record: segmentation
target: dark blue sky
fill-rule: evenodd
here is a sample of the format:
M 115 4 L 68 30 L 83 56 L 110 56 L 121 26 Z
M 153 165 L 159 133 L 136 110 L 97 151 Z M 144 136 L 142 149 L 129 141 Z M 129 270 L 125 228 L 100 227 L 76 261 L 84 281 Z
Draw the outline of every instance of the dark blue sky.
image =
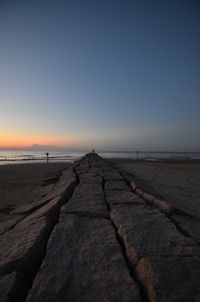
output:
M 0 0 L 0 137 L 6 134 L 12 145 L 12 134 L 25 144 L 37 143 L 42 144 L 52 144 L 69 147 L 134 150 L 179 150 L 200 151 L 200 145 L 200 37 L 200 2 L 191 0 L 127 1 L 96 0 L 86 1 L 6 1 Z

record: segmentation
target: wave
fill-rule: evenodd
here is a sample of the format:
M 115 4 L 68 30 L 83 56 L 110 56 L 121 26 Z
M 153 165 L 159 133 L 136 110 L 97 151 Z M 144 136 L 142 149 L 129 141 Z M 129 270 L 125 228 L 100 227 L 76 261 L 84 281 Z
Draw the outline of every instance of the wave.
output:
M 110 151 L 108 152 L 98 152 L 102 157 L 109 158 L 126 158 L 151 160 L 162 159 L 200 159 L 200 152 L 174 152 L 164 151 L 160 152 L 152 151 L 130 151 L 124 152 Z M 11 163 L 38 162 L 45 162 L 47 158 L 46 153 L 42 152 L 34 151 L 30 151 L 28 154 L 27 151 L 14 151 L 16 150 L 9 151 L 0 151 L 0 164 Z M 54 162 L 58 161 L 69 162 L 73 162 L 79 159 L 88 152 L 53 152 L 49 154 L 49 161 Z

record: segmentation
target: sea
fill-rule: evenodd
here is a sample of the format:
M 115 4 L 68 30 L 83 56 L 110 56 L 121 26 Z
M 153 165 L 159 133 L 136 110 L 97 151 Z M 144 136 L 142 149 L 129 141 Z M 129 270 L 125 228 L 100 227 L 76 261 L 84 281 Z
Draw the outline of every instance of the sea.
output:
M 171 152 L 149 151 L 99 151 L 101 152 L 96 151 L 99 155 L 105 158 L 122 158 L 127 159 L 125 158 L 136 159 L 141 159 L 149 161 L 154 161 L 160 159 L 200 159 L 200 152 Z M 41 163 L 47 161 L 46 151 L 20 150 L 0 150 L 0 165 L 10 164 L 33 163 Z M 80 158 L 90 151 L 84 151 L 80 152 L 76 151 L 48 151 L 49 162 L 67 162 L 72 163 Z

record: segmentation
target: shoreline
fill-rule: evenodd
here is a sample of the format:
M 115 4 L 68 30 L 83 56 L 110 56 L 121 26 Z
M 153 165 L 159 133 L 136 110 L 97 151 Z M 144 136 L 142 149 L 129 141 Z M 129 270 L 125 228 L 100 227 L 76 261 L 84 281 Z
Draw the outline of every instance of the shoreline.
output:
M 158 158 L 144 158 L 138 159 L 134 158 L 114 157 L 101 157 L 105 160 L 114 161 L 112 162 L 118 161 L 122 161 L 127 162 L 125 161 L 130 161 L 138 163 L 167 163 L 179 163 L 183 164 L 192 163 L 200 163 L 200 159 L 192 158 L 162 158 L 164 159 Z M 78 158 L 73 160 L 54 159 L 47 161 L 43 159 L 27 159 L 17 160 L 19 159 L 13 160 L 0 160 L 0 168 L 1 166 L 10 165 L 21 165 L 42 164 L 72 164 L 78 160 L 80 159 Z
M 188 161 L 200 160 L 200 152 L 189 152 L 183 151 L 179 152 L 175 151 L 129 151 L 99 151 L 98 153 L 102 158 L 109 159 L 127 159 L 143 161 L 176 161 L 181 161 L 190 160 Z M 47 160 L 46 153 L 41 151 L 37 151 L 29 150 L 29 152 L 26 150 L 0 150 L 0 165 L 9 164 L 36 163 L 35 162 L 41 163 L 45 163 Z M 49 162 L 56 162 L 54 163 L 61 162 L 72 163 L 76 160 L 78 160 L 84 156 L 87 152 L 79 151 L 61 151 L 63 152 L 57 151 L 49 151 L 48 156 Z
M 103 158 L 106 160 L 111 160 L 112 162 L 125 161 L 123 162 L 129 161 L 137 163 L 167 163 L 165 164 L 170 163 L 200 163 L 200 159 L 190 158 L 186 159 L 182 158 L 180 159 L 176 158 L 164 159 L 159 159 L 155 158 L 149 159 L 140 159 L 126 158 L 122 158 L 118 157 L 120 158 Z
M 61 165 L 59 164 L 68 165 L 68 164 L 70 165 L 74 163 L 76 161 L 64 161 L 60 160 L 56 161 L 48 161 L 48 164 L 46 161 L 34 160 L 24 160 L 20 161 L 16 160 L 16 161 L 11 160 L 5 161 L 2 164 L 0 160 L 0 167 L 4 166 L 8 166 L 13 165 L 11 166 L 28 165 L 26 166 L 38 164 L 39 165 L 56 164 Z

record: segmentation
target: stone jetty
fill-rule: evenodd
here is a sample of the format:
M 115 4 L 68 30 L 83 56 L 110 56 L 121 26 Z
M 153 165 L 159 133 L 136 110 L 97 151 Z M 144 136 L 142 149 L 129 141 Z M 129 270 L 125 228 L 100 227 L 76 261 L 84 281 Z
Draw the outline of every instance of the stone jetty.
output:
M 0 302 L 7 302 L 79 302 L 192 302 L 200 302 L 200 246 L 192 232 L 186 232 L 178 226 L 177 220 L 183 221 L 182 213 L 171 207 L 167 202 L 157 199 L 134 184 L 131 180 L 108 161 L 104 160 L 95 153 L 89 153 L 71 167 L 58 174 L 48 176 L 41 188 L 41 199 L 32 204 L 28 204 L 12 210 L 12 219 L 1 224 L 0 231 Z

